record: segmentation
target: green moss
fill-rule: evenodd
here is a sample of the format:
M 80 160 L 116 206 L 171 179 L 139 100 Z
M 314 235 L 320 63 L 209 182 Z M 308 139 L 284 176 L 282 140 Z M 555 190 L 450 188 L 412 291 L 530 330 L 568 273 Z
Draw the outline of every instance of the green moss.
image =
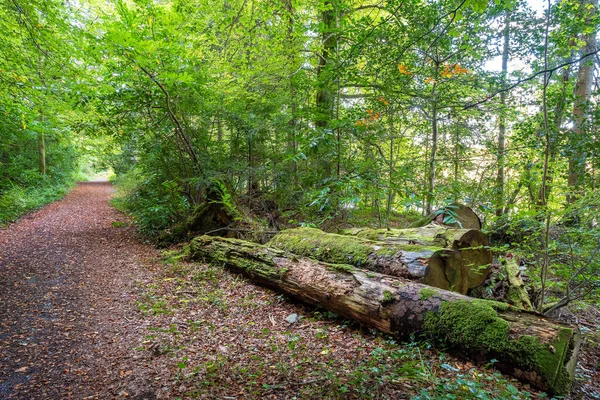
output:
M 500 311 L 506 311 L 511 307 L 509 304 L 497 301 L 491 300 L 487 300 L 475 299 L 470 302 L 477 305 L 493 307 L 492 308 L 495 310 Z
M 425 315 L 425 331 L 435 338 L 442 338 L 448 341 L 453 345 L 461 346 L 482 352 L 501 352 L 505 350 L 509 327 L 507 322 L 499 318 L 495 309 L 491 306 L 468 301 L 444 302 L 438 313 L 430 312 Z
M 377 230 L 369 229 L 362 231 L 356 235 L 357 237 L 365 239 L 370 240 L 376 241 L 379 240 L 379 234 Z
M 237 268 L 242 270 L 252 276 L 255 276 L 265 280 L 280 280 L 287 272 L 287 268 L 278 266 L 273 260 L 273 257 L 284 256 L 286 253 L 273 249 L 269 249 L 264 246 L 236 239 L 224 238 L 218 238 L 206 236 L 201 236 L 193 239 L 190 245 L 190 251 L 194 258 L 209 261 L 218 266 L 233 265 Z M 252 258 L 247 256 L 249 252 L 254 253 Z
M 336 264 L 351 264 L 357 266 L 364 265 L 367 261 L 369 255 L 374 251 L 372 246 L 362 243 L 354 238 L 346 236 L 326 233 L 320 230 L 312 228 L 299 228 L 282 231 L 269 242 L 269 246 L 281 248 L 295 254 L 311 257 L 328 262 Z
M 424 288 L 420 290 L 420 299 L 422 300 L 426 300 L 439 293 L 438 292 L 438 291 L 434 289 L 428 288 Z
M 327 264 L 327 268 L 338 272 L 344 272 L 349 273 L 355 271 L 355 269 L 353 266 L 346 264 Z
M 389 303 L 393 301 L 394 299 L 392 292 L 388 291 L 389 290 L 384 290 L 383 293 L 383 302 L 381 303 Z
M 439 251 L 441 247 L 431 246 L 407 245 L 392 245 L 349 236 L 327 233 L 315 228 L 297 228 L 283 231 L 278 234 L 267 245 L 286 250 L 292 253 L 317 259 L 323 261 L 336 264 L 349 264 L 359 267 L 370 264 L 370 257 L 384 256 L 392 256 L 401 251 Z
M 514 366 L 526 370 L 532 370 L 537 372 L 547 384 L 549 391 L 556 394 L 567 394 L 573 379 L 564 364 L 573 333 L 572 329 L 567 328 L 561 329 L 557 339 L 551 343 L 541 343 L 538 337 L 524 335 L 513 337 L 515 333 L 510 331 L 509 323 L 498 315 L 498 311 L 507 310 L 508 304 L 480 300 L 478 301 L 468 301 L 446 302 L 442 304 L 438 312 L 429 312 L 425 315 L 424 324 L 424 330 L 431 338 L 443 341 L 446 345 L 475 353 L 503 359 Z M 522 318 L 527 318 L 528 314 L 524 314 Z

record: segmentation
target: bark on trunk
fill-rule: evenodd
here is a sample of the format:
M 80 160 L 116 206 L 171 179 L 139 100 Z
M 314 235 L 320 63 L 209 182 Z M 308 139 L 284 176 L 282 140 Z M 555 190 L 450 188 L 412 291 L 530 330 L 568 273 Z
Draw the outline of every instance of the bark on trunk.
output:
M 45 175 L 46 175 L 46 160 L 45 139 L 44 134 L 43 132 L 39 132 L 37 137 L 38 141 L 38 165 L 40 174 Z M 43 124 L 43 117 L 42 119 L 42 129 L 44 129 L 45 128 Z
M 503 91 L 500 95 L 501 108 L 499 116 L 498 148 L 497 165 L 496 190 L 496 206 L 495 215 L 500 216 L 504 214 L 505 171 L 505 150 L 506 128 L 506 106 L 507 92 Z M 510 50 L 510 33 L 511 11 L 507 10 L 505 13 L 505 23 L 503 35 L 504 43 L 503 43 L 502 66 L 501 82 L 503 88 L 506 87 L 506 82 L 508 71 L 508 62 Z
M 426 335 L 433 341 L 477 361 L 496 359 L 501 370 L 551 393 L 564 395 L 568 393 L 572 382 L 581 337 L 575 327 L 554 322 L 534 313 L 516 310 L 503 303 L 473 299 L 456 293 L 428 287 L 414 282 L 379 274 L 362 271 L 348 265 L 327 264 L 304 258 L 279 250 L 241 240 L 202 236 L 194 239 L 188 248 L 191 258 L 212 262 L 235 269 L 256 282 L 275 289 L 310 304 L 317 305 L 373 328 L 402 337 L 414 333 Z
M 568 174 L 567 185 L 568 183 L 567 203 L 572 204 L 579 196 L 579 192 L 580 179 L 585 173 L 586 155 L 582 150 L 580 144 L 582 140 L 579 136 L 584 136 L 586 128 L 586 117 L 593 88 L 595 60 L 594 55 L 581 60 L 579 64 L 579 68 L 576 85 L 574 90 L 573 119 L 573 126 L 572 131 L 575 137 L 572 153 L 569 157 Z M 598 7 L 598 0 L 587 0 L 582 2 L 580 8 L 582 15 L 586 20 L 586 25 L 590 25 Z M 586 44 L 581 50 L 582 55 L 592 52 L 596 47 L 596 36 L 599 28 L 595 27 L 586 34 L 582 35 L 580 39 Z
M 486 249 L 469 249 L 469 240 L 477 246 L 486 246 L 485 235 L 473 230 L 474 235 L 467 234 L 463 235 L 469 239 L 461 244 L 446 246 L 447 241 L 430 242 L 418 243 L 408 238 L 393 242 L 372 240 L 329 233 L 310 228 L 298 228 L 282 231 L 269 242 L 270 246 L 283 249 L 292 253 L 326 262 L 348 264 L 376 272 L 418 281 L 433 286 L 466 294 L 469 289 L 479 286 L 486 279 L 491 262 L 491 252 Z M 423 228 L 423 234 L 435 236 Z M 411 234 L 416 238 L 416 230 L 412 230 Z M 440 236 L 443 235 L 444 228 L 440 228 Z

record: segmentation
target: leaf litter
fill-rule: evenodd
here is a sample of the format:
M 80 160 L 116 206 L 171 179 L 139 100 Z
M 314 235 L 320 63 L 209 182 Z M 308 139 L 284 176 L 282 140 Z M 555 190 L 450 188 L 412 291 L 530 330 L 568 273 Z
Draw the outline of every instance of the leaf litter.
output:
M 219 266 L 181 261 L 176 248 L 162 254 L 140 240 L 127 218 L 107 205 L 113 190 L 108 183 L 82 183 L 68 196 L 0 231 L 0 399 L 178 399 L 192 398 L 255 399 L 356 398 L 440 398 L 451 391 L 459 398 L 538 398 L 540 392 L 495 372 L 492 365 L 474 365 L 435 350 L 424 341 L 397 342 L 394 338 L 363 328 L 326 311 L 296 303 L 292 299 L 253 284 Z M 591 330 L 580 363 L 578 385 L 574 393 L 585 398 L 598 392 L 598 330 Z M 598 327 L 598 312 L 585 314 L 589 325 Z M 286 320 L 295 313 L 294 324 Z

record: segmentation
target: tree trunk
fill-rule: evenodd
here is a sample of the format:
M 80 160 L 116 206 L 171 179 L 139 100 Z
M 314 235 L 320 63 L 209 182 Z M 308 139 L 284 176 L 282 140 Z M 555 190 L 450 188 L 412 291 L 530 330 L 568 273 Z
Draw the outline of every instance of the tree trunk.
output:
M 240 240 L 202 236 L 194 239 L 188 249 L 192 258 L 230 267 L 260 284 L 270 287 L 307 303 L 320 306 L 370 327 L 401 337 L 407 337 L 411 334 L 422 334 L 463 356 L 479 361 L 498 360 L 497 367 L 503 371 L 553 394 L 565 395 L 569 392 L 579 349 L 580 335 L 575 327 L 544 319 L 539 314 L 511 309 L 507 304 L 469 298 L 456 293 L 435 289 L 413 282 L 379 274 L 365 272 L 346 265 L 327 264 L 306 258 L 299 258 L 283 251 Z
M 437 84 L 434 80 L 432 94 L 432 125 L 431 148 L 431 152 L 429 162 L 427 189 L 427 192 L 425 210 L 426 214 L 430 214 L 432 211 L 432 204 L 434 200 L 436 165 L 436 161 L 438 142 L 438 105 L 436 95 L 437 97 L 436 88 Z M 439 65 L 440 64 L 436 63 L 435 76 L 435 80 L 437 80 Z
M 317 114 L 315 120 L 315 126 L 325 129 L 333 118 L 334 105 L 334 101 L 331 72 L 332 57 L 335 52 L 337 45 L 337 37 L 335 31 L 336 16 L 334 3 L 330 0 L 323 0 L 323 10 L 321 14 L 321 22 L 323 29 L 321 35 L 322 49 L 317 70 L 317 74 L 318 88 L 316 98 L 316 104 Z
M 569 204 L 576 201 L 580 178 L 585 174 L 585 153 L 581 147 L 582 137 L 585 133 L 586 113 L 592 91 L 594 79 L 594 70 L 595 58 L 593 54 L 592 56 L 580 60 L 576 86 L 574 90 L 574 99 L 573 114 L 574 118 L 572 132 L 574 136 L 571 145 L 572 149 L 569 159 L 568 186 L 567 201 Z M 598 0 L 588 0 L 581 3 L 580 7 L 582 14 L 586 19 L 587 25 L 590 25 L 595 13 L 598 8 Z M 588 33 L 581 36 L 581 40 L 586 43 L 580 53 L 584 54 L 592 52 L 596 47 L 596 35 L 599 29 L 595 28 Z M 587 5 L 593 6 L 588 10 Z
M 45 123 L 45 117 L 42 105 L 39 112 L 40 116 L 40 123 L 42 131 L 38 132 L 37 137 L 38 161 L 38 168 L 41 175 L 46 175 L 46 156 L 45 135 L 44 133 L 46 128 Z M 46 96 L 49 96 L 50 92 L 42 71 L 43 69 L 43 58 L 41 52 L 38 56 L 38 70 L 37 70 L 40 81 L 44 88 Z
M 495 214 L 500 217 L 504 211 L 505 173 L 505 149 L 506 127 L 506 107 L 507 92 L 503 91 L 500 95 L 501 107 L 499 118 L 498 147 L 496 190 L 496 207 Z M 511 11 L 507 10 L 505 14 L 505 23 L 503 35 L 504 42 L 503 45 L 501 82 L 503 89 L 506 85 L 506 81 L 508 70 L 508 62 L 510 50 L 510 31 Z
M 297 68 L 296 54 L 298 50 L 297 49 L 294 29 L 295 19 L 295 15 L 294 6 L 292 0 L 284 0 L 284 4 L 287 15 L 287 32 L 286 41 L 290 49 L 288 57 L 289 64 L 289 68 L 288 72 L 289 76 L 289 98 L 291 118 L 288 122 L 289 131 L 287 138 L 287 150 L 290 155 L 295 155 L 298 147 L 296 138 L 298 121 L 297 120 L 297 110 L 298 106 L 297 93 L 297 89 L 295 79 L 295 73 L 294 69 Z M 290 172 L 293 178 L 294 183 L 296 183 L 298 170 L 297 162 L 292 160 L 290 163 Z
M 334 117 L 335 98 L 334 91 L 335 90 L 333 77 L 336 72 L 334 69 L 334 57 L 337 47 L 337 34 L 336 30 L 337 18 L 337 3 L 332 0 L 320 0 L 319 5 L 321 9 L 319 25 L 322 27 L 321 36 L 321 52 L 319 55 L 319 62 L 316 71 L 317 79 L 316 108 L 314 118 L 314 124 L 318 128 L 319 134 L 326 135 L 330 133 L 331 122 Z M 319 154 L 320 172 L 319 170 L 320 179 L 326 179 L 332 177 L 333 159 L 328 153 L 331 149 L 325 140 L 318 150 Z
M 37 136 L 38 144 L 38 160 L 39 170 L 40 174 L 45 175 L 46 173 L 46 162 L 45 139 L 44 134 L 43 132 L 39 132 Z M 45 129 L 45 126 L 42 122 L 42 129 Z M 42 117 L 42 121 L 43 123 L 43 119 Z
M 487 277 L 492 259 L 489 249 L 466 249 L 471 246 L 464 242 L 463 247 L 441 246 L 443 241 L 424 243 L 409 239 L 417 237 L 416 230 L 411 231 L 410 236 L 394 241 L 376 241 L 363 238 L 333 234 L 310 228 L 287 229 L 279 233 L 269 242 L 270 246 L 283 249 L 292 253 L 331 263 L 349 264 L 376 272 L 418 281 L 433 286 L 466 294 L 469 289 L 479 286 Z M 487 245 L 487 238 L 480 231 L 470 231 L 474 234 L 464 234 L 478 246 Z M 422 234 L 436 236 L 422 228 Z M 438 231 L 435 227 L 430 231 Z M 439 231 L 441 237 L 445 234 Z

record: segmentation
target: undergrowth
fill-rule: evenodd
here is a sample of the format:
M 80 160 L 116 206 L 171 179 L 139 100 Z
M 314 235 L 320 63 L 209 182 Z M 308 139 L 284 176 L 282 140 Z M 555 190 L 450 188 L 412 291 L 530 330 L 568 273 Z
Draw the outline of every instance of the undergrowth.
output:
M 13 184 L 0 191 L 0 226 L 3 226 L 18 219 L 25 214 L 61 198 L 69 192 L 74 184 L 75 180 L 71 178 L 54 179 L 46 176 L 38 176 L 37 182 L 29 186 Z
M 116 209 L 132 216 L 142 234 L 149 237 L 156 237 L 164 230 L 183 220 L 188 213 L 190 208 L 188 201 L 182 194 L 178 183 L 170 180 L 164 180 L 156 175 L 146 174 L 135 167 L 114 180 L 117 190 L 117 194 L 111 202 Z

